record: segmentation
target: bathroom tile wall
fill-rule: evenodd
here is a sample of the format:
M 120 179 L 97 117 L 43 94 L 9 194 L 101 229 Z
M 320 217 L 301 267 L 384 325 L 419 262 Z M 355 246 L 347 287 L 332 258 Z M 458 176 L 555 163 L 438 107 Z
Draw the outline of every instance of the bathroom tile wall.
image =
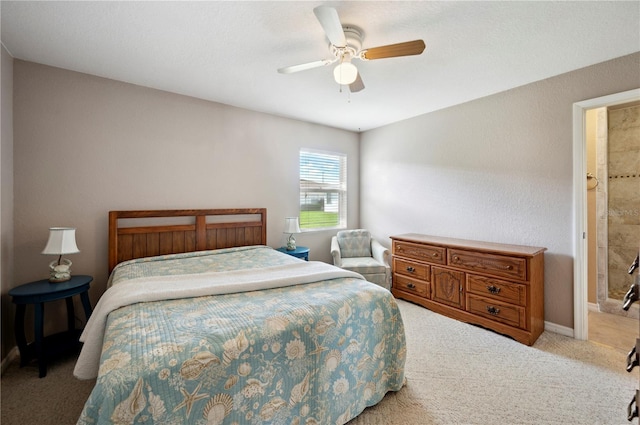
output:
M 609 110 L 608 119 L 608 202 L 607 210 L 608 228 L 608 285 L 610 298 L 621 299 L 633 281 L 633 277 L 627 274 L 628 268 L 640 249 L 640 104 L 628 107 Z

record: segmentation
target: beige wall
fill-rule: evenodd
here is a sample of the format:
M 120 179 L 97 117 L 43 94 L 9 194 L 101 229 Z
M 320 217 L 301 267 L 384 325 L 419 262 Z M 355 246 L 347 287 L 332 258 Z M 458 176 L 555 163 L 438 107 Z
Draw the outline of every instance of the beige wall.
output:
M 545 262 L 545 320 L 561 326 L 573 328 L 573 174 L 572 103 L 640 87 L 640 53 L 630 55 L 377 129 L 364 133 L 361 139 L 360 224 L 382 240 L 391 235 L 410 232 L 546 247 Z
M 0 125 L 1 129 L 0 142 L 0 230 L 1 240 L 0 249 L 1 309 L 2 333 L 0 353 L 1 351 L 2 360 L 15 345 L 12 328 L 13 320 L 12 316 L 13 308 L 7 293 L 14 284 L 13 263 L 14 258 L 13 253 L 13 172 L 13 59 L 2 44 L 0 48 L 1 57 L 0 86 L 1 112 Z
M 104 291 L 107 277 L 107 214 L 109 210 L 140 209 L 266 207 L 268 211 L 268 245 L 282 246 L 284 217 L 298 214 L 299 191 L 298 150 L 303 147 L 346 153 L 348 157 L 348 226 L 358 227 L 359 171 L 359 136 L 355 133 L 250 111 L 16 59 L 14 66 L 15 275 L 17 283 L 46 278 L 50 258 L 40 254 L 47 240 L 49 226 L 72 226 L 77 228 L 77 242 L 81 253 L 70 256 L 75 274 L 89 274 L 95 277 L 90 293 L 93 304 Z M 330 261 L 330 237 L 335 231 L 298 234 L 298 244 L 311 247 L 311 260 Z M 47 304 L 45 331 L 65 327 L 64 305 Z

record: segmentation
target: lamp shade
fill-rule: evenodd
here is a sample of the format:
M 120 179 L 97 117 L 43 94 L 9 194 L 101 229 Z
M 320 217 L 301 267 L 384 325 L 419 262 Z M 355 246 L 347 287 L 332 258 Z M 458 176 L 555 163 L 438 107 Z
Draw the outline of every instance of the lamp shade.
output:
M 48 229 L 50 230 L 48 242 L 41 254 L 59 255 L 76 253 L 80 252 L 76 244 L 75 236 L 76 228 L 71 228 L 56 227 Z
M 289 217 L 285 218 L 285 225 L 283 233 L 287 233 L 291 234 L 296 233 L 301 233 L 301 231 L 299 227 L 299 224 L 298 217 Z
M 352 62 L 345 61 L 336 66 L 334 70 L 334 77 L 336 82 L 341 85 L 348 85 L 352 83 L 356 80 L 358 72 L 356 66 L 351 63 Z

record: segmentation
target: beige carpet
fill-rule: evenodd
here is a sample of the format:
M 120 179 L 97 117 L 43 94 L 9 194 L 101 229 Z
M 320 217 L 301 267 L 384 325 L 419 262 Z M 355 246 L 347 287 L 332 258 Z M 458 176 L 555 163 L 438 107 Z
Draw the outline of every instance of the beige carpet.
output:
M 625 372 L 626 360 L 624 354 L 602 345 L 586 341 L 578 341 L 546 331 L 531 348 L 489 331 L 449 319 L 412 304 L 399 301 L 408 338 L 407 384 L 400 392 L 388 394 L 378 405 L 368 409 L 350 423 L 354 425 L 475 424 L 630 424 L 626 419 L 626 407 L 638 385 L 639 369 L 629 373 Z M 1 425 L 26 424 L 74 424 L 94 382 L 77 381 L 72 375 L 74 360 L 72 356 L 50 365 L 47 377 L 38 380 L 36 366 L 18 367 L 17 363 L 10 366 L 1 379 Z

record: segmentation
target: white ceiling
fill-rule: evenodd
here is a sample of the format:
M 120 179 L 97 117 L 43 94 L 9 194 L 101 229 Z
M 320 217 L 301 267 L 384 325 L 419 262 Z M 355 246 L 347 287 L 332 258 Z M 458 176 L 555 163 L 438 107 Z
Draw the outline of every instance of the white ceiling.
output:
M 495 93 L 631 53 L 640 51 L 640 1 L 538 2 L 335 1 L 331 2 L 307 1 L 113 2 L 1 1 L 1 40 L 13 57 L 254 110 L 355 131 L 363 131 Z M 423 55 L 367 61 L 354 61 L 367 88 L 353 95 L 333 82 L 332 65 L 287 75 L 275 72 L 280 67 L 331 58 L 323 30 L 312 11 L 319 3 L 336 7 L 342 23 L 354 25 L 364 30 L 363 47 L 372 47 L 423 38 L 427 46 Z

